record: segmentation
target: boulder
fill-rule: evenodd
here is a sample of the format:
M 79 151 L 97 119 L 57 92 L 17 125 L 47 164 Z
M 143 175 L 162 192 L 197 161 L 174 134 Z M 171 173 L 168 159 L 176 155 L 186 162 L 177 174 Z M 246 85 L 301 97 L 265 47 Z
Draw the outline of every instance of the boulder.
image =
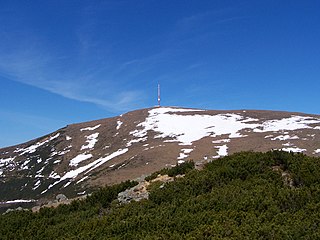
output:
M 56 196 L 56 200 L 59 202 L 62 202 L 68 200 L 68 198 L 63 194 L 59 194 Z

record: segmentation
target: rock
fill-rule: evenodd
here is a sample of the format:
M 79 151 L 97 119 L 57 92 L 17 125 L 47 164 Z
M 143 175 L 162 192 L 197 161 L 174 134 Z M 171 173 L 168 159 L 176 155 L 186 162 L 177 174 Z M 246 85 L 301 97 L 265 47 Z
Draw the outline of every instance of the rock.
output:
M 2 214 L 4 215 L 13 211 L 15 210 L 10 208 L 6 210 L 7 211 Z
M 118 201 L 121 203 L 128 203 L 133 200 L 135 201 L 139 201 L 143 199 L 148 199 L 149 195 L 149 194 L 146 189 L 147 185 L 149 185 L 149 183 L 145 182 L 141 182 L 136 186 L 132 188 L 126 190 L 118 194 Z
M 149 176 L 145 174 L 143 175 L 142 175 L 139 177 L 133 180 L 138 182 L 139 182 L 139 183 L 144 181 L 146 177 L 147 176 Z
M 4 215 L 11 212 L 18 211 L 25 211 L 28 209 L 24 209 L 21 207 L 17 207 L 19 208 L 12 209 L 10 208 L 6 210 L 7 211 L 2 214 L 3 215 Z
M 163 184 L 159 188 L 163 188 L 165 183 L 172 182 L 176 178 L 180 178 L 185 176 L 183 175 L 178 175 L 174 178 L 167 175 L 160 175 L 159 173 L 158 177 L 150 181 L 151 182 L 145 181 L 141 182 L 137 185 L 118 194 L 118 201 L 121 203 L 128 203 L 133 200 L 136 201 L 140 201 L 144 199 L 148 199 L 149 197 L 149 193 L 146 188 L 150 185 L 150 182 L 152 183 L 158 181 L 162 182 Z
M 32 208 L 32 212 L 38 212 L 39 211 L 41 207 L 40 206 L 36 206 Z
M 59 194 L 56 196 L 56 200 L 59 202 L 62 202 L 68 200 L 68 198 L 63 194 Z

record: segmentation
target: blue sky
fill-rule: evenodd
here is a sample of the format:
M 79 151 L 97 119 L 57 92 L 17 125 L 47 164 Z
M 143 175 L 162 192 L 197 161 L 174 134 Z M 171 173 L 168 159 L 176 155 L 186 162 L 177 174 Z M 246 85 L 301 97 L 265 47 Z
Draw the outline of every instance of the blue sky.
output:
M 67 0 L 29 1 L 1 0 L 0 8 L 0 147 L 16 144 L 44 135 L 68 124 L 114 116 L 128 111 L 156 105 L 157 82 L 161 83 L 162 105 L 215 109 L 261 109 L 294 111 L 319 114 L 320 70 L 320 2 L 316 0 L 305 1 L 295 0 L 237 0 L 113 0 L 97 1 Z

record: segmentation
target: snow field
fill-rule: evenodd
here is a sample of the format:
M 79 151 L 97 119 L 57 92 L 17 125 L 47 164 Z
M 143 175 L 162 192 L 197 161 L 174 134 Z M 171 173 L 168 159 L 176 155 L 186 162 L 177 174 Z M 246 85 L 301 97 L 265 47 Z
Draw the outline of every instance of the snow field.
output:
M 157 138 L 163 138 L 168 137 L 172 138 L 171 142 L 175 141 L 185 145 L 192 145 L 192 142 L 196 141 L 204 137 L 210 136 L 214 137 L 226 134 L 231 138 L 246 137 L 240 134 L 240 130 L 249 129 L 255 132 L 276 132 L 282 130 L 294 130 L 308 128 L 312 128 L 308 125 L 311 124 L 320 123 L 320 119 L 316 119 L 308 117 L 294 116 L 287 118 L 276 120 L 268 120 L 262 123 L 258 123 L 258 119 L 246 118 L 238 114 L 224 114 L 210 115 L 193 113 L 192 115 L 182 115 L 176 114 L 182 112 L 189 112 L 202 111 L 200 110 L 165 108 L 157 108 L 149 110 L 149 115 L 144 122 L 140 123 L 137 130 L 130 132 L 134 136 L 140 138 L 146 137 L 147 131 L 152 130 L 158 132 Z M 297 136 L 291 136 L 284 135 L 273 138 L 276 140 L 297 139 Z

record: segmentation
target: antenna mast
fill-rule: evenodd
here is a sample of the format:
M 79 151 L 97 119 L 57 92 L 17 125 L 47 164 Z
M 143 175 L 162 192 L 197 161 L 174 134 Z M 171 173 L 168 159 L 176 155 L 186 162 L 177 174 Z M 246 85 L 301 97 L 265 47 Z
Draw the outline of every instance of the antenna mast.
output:
M 160 93 L 160 85 L 158 82 L 158 107 L 162 106 L 161 105 L 161 101 L 160 103 L 161 100 Z

